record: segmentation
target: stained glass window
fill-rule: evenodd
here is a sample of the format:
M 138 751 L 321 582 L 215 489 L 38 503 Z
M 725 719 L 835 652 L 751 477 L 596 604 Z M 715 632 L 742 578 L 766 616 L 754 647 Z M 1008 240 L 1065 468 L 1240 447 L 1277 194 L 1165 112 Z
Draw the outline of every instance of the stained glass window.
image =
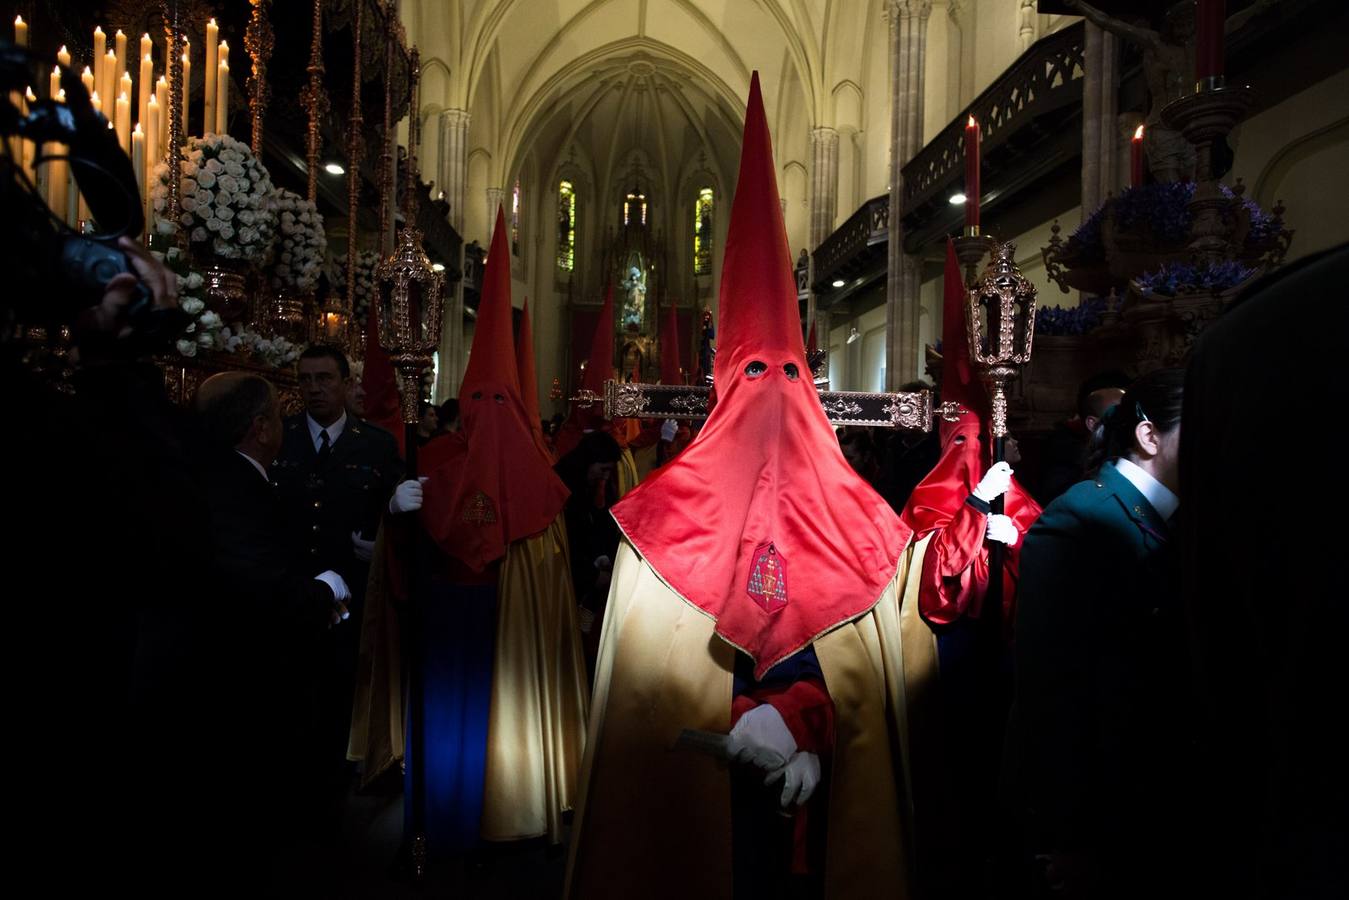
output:
M 694 244 L 694 271 L 698 275 L 711 273 L 712 263 L 714 195 L 712 187 L 706 187 L 700 190 L 695 205 Z
M 641 193 L 627 193 L 623 209 L 624 226 L 631 225 L 636 221 L 643 225 L 647 223 L 647 207 L 645 195 Z
M 563 180 L 559 183 L 558 198 L 558 231 L 557 264 L 559 270 L 570 272 L 574 270 L 575 254 L 576 205 L 576 198 L 573 185 L 570 181 Z
M 511 237 L 512 255 L 520 256 L 519 247 L 521 204 L 521 189 L 518 177 L 513 187 L 512 200 L 511 227 Z

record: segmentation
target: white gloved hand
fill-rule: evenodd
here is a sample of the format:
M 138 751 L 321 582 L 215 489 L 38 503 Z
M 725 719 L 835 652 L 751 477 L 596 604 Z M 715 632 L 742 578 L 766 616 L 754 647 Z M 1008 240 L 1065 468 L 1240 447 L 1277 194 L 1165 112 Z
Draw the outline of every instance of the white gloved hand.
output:
M 1013 470 L 1007 462 L 999 462 L 992 466 L 972 492 L 974 496 L 986 503 L 990 503 L 995 499 L 1003 494 L 1010 488 Z
M 351 598 L 351 593 L 347 584 L 341 575 L 332 570 L 328 570 L 316 576 L 315 580 L 321 581 L 329 587 L 333 594 L 335 603 L 344 603 Z M 341 617 L 346 618 L 347 614 Z
M 796 751 L 797 745 L 779 712 L 770 704 L 765 703 L 750 710 L 743 715 L 730 732 L 730 752 L 734 759 L 743 763 L 748 763 L 770 772 L 784 767 Z
M 1009 516 L 997 514 L 989 514 L 987 523 L 986 536 L 987 540 L 1003 543 L 1009 547 L 1015 546 L 1019 539 L 1019 532 L 1012 520 Z
M 375 541 L 363 539 L 359 531 L 354 531 L 351 535 L 354 556 L 361 562 L 372 562 L 374 551 Z
M 802 807 L 809 800 L 821 779 L 821 763 L 817 754 L 803 751 L 794 754 L 786 765 L 770 773 L 765 779 L 764 784 L 768 785 L 780 779 L 784 782 L 780 804 L 785 809 L 793 806 Z
M 389 504 L 389 511 L 393 514 L 400 514 L 419 510 L 423 502 L 423 489 L 422 484 L 428 479 L 425 475 L 414 480 L 410 479 L 402 482 L 397 486 Z
M 674 419 L 666 419 L 663 423 L 661 429 L 661 440 L 665 442 L 672 442 L 675 438 L 678 432 L 678 422 Z

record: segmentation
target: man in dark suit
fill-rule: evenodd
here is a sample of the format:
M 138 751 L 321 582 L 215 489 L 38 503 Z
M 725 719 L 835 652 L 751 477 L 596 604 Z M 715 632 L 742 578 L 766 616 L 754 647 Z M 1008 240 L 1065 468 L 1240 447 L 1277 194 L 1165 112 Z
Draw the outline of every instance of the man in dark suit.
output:
M 284 420 L 282 444 L 272 469 L 287 522 L 287 537 L 302 569 L 313 575 L 328 569 L 341 574 L 352 591 L 350 622 L 326 634 L 316 670 L 319 724 L 310 749 L 315 765 L 325 767 L 327 783 L 316 788 L 334 816 L 351 778 L 346 758 L 364 597 L 376 532 L 384 513 L 410 513 L 420 508 L 422 491 L 419 480 L 402 481 L 403 465 L 393 435 L 348 413 L 347 402 L 352 373 L 343 351 L 331 346 L 313 345 L 300 356 L 297 373 L 306 411 Z
M 342 576 L 331 570 L 313 574 L 301 569 L 287 550 L 282 512 L 266 470 L 281 447 L 282 424 L 277 393 L 271 384 L 259 376 L 236 372 L 212 376 L 198 390 L 197 404 L 203 441 L 202 484 L 210 514 L 212 554 L 209 585 L 218 623 L 210 665 L 215 671 L 214 685 L 225 707 L 226 735 L 270 747 L 267 754 L 247 754 L 222 778 L 222 793 L 238 793 L 229 805 L 240 815 L 239 798 L 255 791 L 271 805 L 279 799 L 286 805 L 281 779 L 298 763 L 299 742 L 312 715 L 311 680 L 304 664 L 330 629 L 349 628 L 343 621 L 350 592 Z M 262 859 L 240 861 L 265 863 L 269 841 L 279 837 L 286 815 L 269 817 L 272 833 L 263 837 Z M 267 831 L 266 823 L 252 821 L 249 832 Z

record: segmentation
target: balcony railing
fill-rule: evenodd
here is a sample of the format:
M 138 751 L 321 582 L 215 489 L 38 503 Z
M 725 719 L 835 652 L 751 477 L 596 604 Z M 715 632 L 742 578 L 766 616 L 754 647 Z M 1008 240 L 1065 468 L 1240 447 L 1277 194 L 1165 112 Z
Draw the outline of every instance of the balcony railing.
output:
M 875 245 L 885 243 L 888 239 L 889 217 L 889 194 L 870 199 L 857 210 L 848 220 L 821 243 L 814 253 L 815 281 L 817 286 L 829 284 L 839 276 L 846 278 L 857 274 L 853 271 L 866 255 L 865 250 Z
M 903 167 L 902 214 L 905 219 L 937 203 L 946 204 L 953 187 L 963 179 L 964 131 L 969 116 L 974 116 L 982 131 L 981 154 L 986 168 L 999 168 L 1006 158 L 1020 155 L 1026 142 L 1016 140 L 1019 132 L 1064 109 L 1081 109 L 1085 30 L 1081 21 L 1037 41 L 1020 56 L 998 80 L 994 82 Z

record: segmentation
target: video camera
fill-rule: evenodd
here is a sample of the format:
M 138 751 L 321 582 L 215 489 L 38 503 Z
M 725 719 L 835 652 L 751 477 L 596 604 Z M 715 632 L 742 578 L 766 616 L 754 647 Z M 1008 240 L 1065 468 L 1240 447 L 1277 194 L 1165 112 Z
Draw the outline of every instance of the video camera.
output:
M 79 234 L 53 215 L 20 164 L 10 156 L 8 141 L 0 141 L 0 189 L 4 212 L 0 219 L 0 259 L 5 260 L 3 275 L 10 284 L 1 301 L 7 320 L 27 325 L 60 325 L 73 323 L 81 311 L 100 302 L 107 282 L 122 272 L 136 273 L 116 243 L 121 236 L 138 237 L 146 225 L 132 165 L 103 114 L 95 111 L 81 79 L 68 66 L 61 69 L 61 86 L 65 93 L 65 104 L 46 98 L 29 104 L 27 114 L 10 99 L 38 81 L 38 61 L 25 49 L 0 40 L 0 137 L 23 137 L 43 148 L 59 143 L 70 148 L 65 156 L 39 154 L 34 161 L 35 168 L 63 158 L 68 160 L 78 190 L 99 230 L 93 234 Z M 150 290 L 140 283 L 126 314 L 139 347 L 164 343 L 180 332 L 188 320 L 179 310 L 156 308 Z

